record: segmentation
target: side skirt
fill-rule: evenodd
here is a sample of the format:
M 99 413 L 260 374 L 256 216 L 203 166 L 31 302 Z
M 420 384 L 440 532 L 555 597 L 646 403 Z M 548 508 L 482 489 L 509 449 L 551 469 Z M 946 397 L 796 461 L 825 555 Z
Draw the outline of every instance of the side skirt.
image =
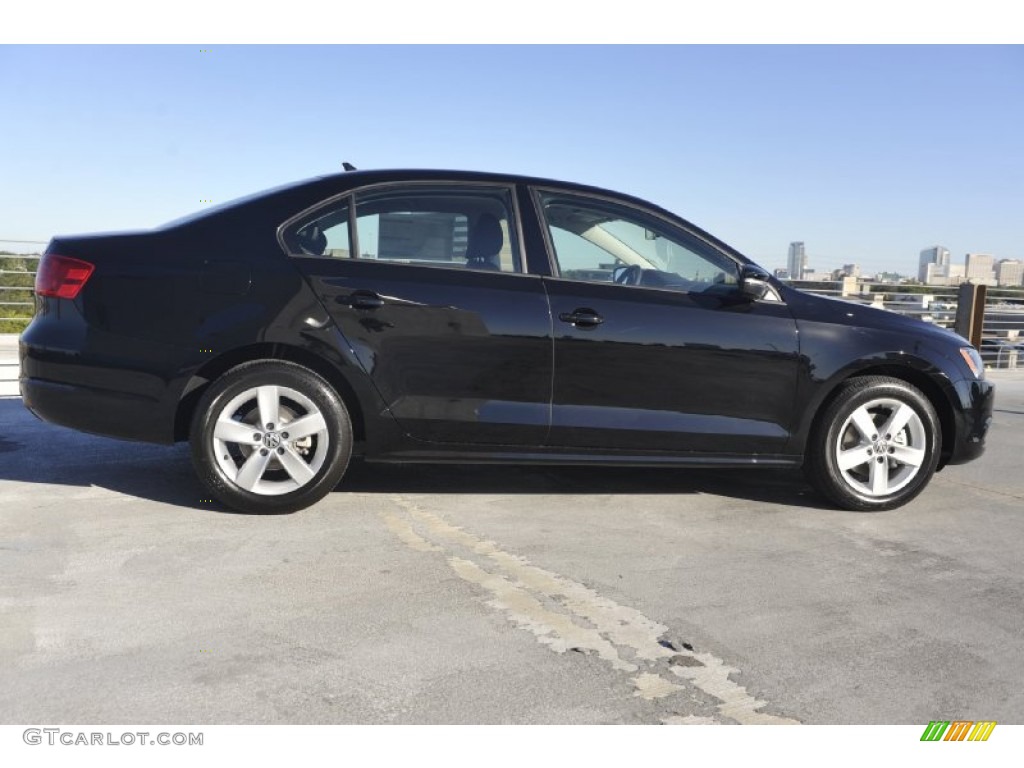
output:
M 550 452 L 525 452 L 506 450 L 441 450 L 435 449 L 404 450 L 364 457 L 368 463 L 436 463 L 481 464 L 556 465 L 599 465 L 655 467 L 730 467 L 797 468 L 803 465 L 803 456 L 762 454 L 758 455 L 714 455 L 614 454 Z

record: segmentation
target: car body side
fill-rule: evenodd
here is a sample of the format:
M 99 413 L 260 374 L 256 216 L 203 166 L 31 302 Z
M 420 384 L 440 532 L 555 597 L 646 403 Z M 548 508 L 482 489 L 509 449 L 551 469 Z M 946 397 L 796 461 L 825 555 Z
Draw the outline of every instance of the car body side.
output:
M 87 290 L 73 301 L 38 296 L 37 315 L 21 339 L 21 386 L 26 406 L 49 421 L 84 431 L 163 444 L 187 439 L 192 411 L 207 384 L 240 363 L 264 358 L 294 361 L 322 375 L 343 398 L 352 416 L 357 453 L 376 460 L 584 461 L 659 464 L 799 465 L 817 415 L 842 382 L 856 375 L 879 374 L 905 379 L 931 399 L 943 427 L 941 465 L 969 460 L 980 453 L 991 413 L 992 385 L 974 377 L 955 353 L 956 345 L 948 332 L 878 310 L 809 295 L 771 279 L 779 300 L 769 311 L 792 324 L 791 346 L 776 357 L 793 364 L 791 414 L 784 443 L 770 453 L 733 451 L 716 436 L 706 435 L 707 451 L 615 450 L 597 444 L 583 449 L 545 445 L 542 438 L 531 445 L 437 444 L 410 436 L 373 381 L 358 345 L 341 329 L 315 288 L 309 267 L 317 260 L 287 256 L 279 244 L 278 229 L 285 221 L 327 199 L 367 186 L 402 181 L 473 181 L 508 186 L 516 195 L 527 274 L 481 275 L 427 267 L 397 269 L 446 271 L 446 278 L 467 287 L 514 281 L 548 300 L 558 278 L 530 190 L 548 185 L 580 194 L 606 196 L 652 213 L 696 235 L 741 265 L 750 261 L 717 239 L 672 214 L 640 200 L 584 186 L 515 176 L 421 172 L 355 172 L 294 185 L 153 231 L 53 239 L 47 251 L 97 263 Z M 761 380 L 736 382 L 757 399 Z M 558 331 L 548 312 L 548 332 L 553 339 Z M 536 413 L 523 416 L 523 427 L 535 422 Z

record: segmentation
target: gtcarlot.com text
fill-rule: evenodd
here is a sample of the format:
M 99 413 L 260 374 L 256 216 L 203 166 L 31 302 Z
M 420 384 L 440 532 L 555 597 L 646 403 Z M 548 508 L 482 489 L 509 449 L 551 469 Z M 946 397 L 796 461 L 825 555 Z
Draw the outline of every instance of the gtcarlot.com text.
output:
M 164 732 L 155 733 L 147 732 L 91 732 L 63 730 L 59 728 L 28 728 L 23 733 L 23 741 L 29 745 L 108 746 L 202 746 L 204 733 Z

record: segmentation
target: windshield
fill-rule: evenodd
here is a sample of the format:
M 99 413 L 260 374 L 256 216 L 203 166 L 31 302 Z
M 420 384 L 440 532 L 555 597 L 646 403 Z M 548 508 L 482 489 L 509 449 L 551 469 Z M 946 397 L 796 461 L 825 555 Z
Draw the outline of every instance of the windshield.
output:
M 667 233 L 664 224 L 636 212 L 600 202 L 550 198 L 544 201 L 544 209 L 561 276 L 573 279 L 625 282 L 686 290 L 702 290 L 701 286 L 737 284 L 738 272 L 735 262 L 680 232 Z M 633 268 L 628 275 L 622 272 L 623 268 Z

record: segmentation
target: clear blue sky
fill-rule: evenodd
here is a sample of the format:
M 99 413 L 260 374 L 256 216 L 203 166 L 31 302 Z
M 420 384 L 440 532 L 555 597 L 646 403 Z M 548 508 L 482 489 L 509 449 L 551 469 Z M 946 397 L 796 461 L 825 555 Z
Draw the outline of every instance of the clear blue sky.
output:
M 0 138 L 0 238 L 47 239 L 53 234 L 153 226 L 202 207 L 281 183 L 338 170 L 345 159 L 362 168 L 427 167 L 511 171 L 586 182 L 646 197 L 706 228 L 768 267 L 783 266 L 790 240 L 804 240 L 812 267 L 823 269 L 854 261 L 866 268 L 915 272 L 919 250 L 937 243 L 949 247 L 957 263 L 968 250 L 1024 259 L 1024 47 L 970 46 L 720 46 L 539 47 L 221 46 L 174 46 L 0 46 L 0 93 L 5 113 Z

